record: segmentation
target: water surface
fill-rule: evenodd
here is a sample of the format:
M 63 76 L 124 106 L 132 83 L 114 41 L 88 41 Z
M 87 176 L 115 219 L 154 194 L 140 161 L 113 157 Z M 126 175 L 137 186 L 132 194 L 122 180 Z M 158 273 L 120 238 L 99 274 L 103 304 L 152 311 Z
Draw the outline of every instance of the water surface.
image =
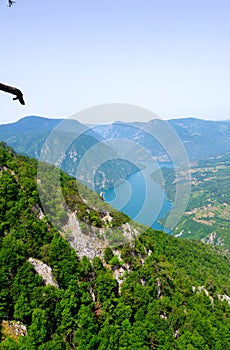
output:
M 163 230 L 167 232 L 169 231 L 160 224 L 159 220 L 164 218 L 166 214 L 170 211 L 172 204 L 168 199 L 160 183 L 163 179 L 156 175 L 153 180 L 152 174 L 160 169 L 152 165 L 146 167 L 146 168 L 131 175 L 125 181 L 115 184 L 114 188 L 110 189 L 104 193 L 104 197 L 105 201 L 110 203 L 115 208 L 123 212 L 135 220 L 158 230 Z

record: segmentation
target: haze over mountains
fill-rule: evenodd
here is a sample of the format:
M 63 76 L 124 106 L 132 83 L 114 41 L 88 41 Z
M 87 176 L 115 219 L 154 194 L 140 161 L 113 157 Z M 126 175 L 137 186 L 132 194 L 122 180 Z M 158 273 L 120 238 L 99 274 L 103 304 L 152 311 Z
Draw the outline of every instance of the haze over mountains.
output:
M 169 125 L 173 128 L 184 145 L 190 159 L 191 160 L 203 159 L 204 158 L 226 152 L 230 150 L 230 125 L 229 121 L 210 121 L 193 118 L 184 118 L 180 119 L 173 119 L 168 121 Z M 149 138 L 140 131 L 140 127 L 144 129 L 147 133 L 149 129 L 154 129 L 154 125 L 158 120 L 152 120 L 146 123 L 123 123 L 117 122 L 110 125 L 100 125 L 93 129 L 105 138 L 127 138 L 135 140 L 135 142 L 139 142 L 148 149 L 151 150 L 152 154 L 157 155 L 157 151 L 162 152 L 154 147 L 153 140 L 151 145 Z
M 101 143 L 102 137 L 86 126 L 75 120 L 50 119 L 32 116 L 24 118 L 15 123 L 2 125 L 0 127 L 0 140 L 13 147 L 15 151 L 25 155 L 39 159 L 41 157 L 46 161 L 53 164 L 58 165 L 69 174 L 75 176 L 80 162 L 85 154 L 94 147 L 97 148 L 85 162 L 78 177 L 84 183 L 96 190 L 101 187 L 105 188 L 112 187 L 115 182 L 120 179 L 125 178 L 137 170 L 136 166 L 123 160 L 112 148 L 105 144 Z M 97 171 L 96 178 L 89 178 L 91 174 L 89 169 L 93 168 L 93 162 L 97 160 L 101 164 L 101 168 Z M 103 164 L 106 157 L 112 160 L 109 165 L 108 163 Z M 45 151 L 40 155 L 44 145 Z
M 210 121 L 193 118 L 184 118 L 182 119 L 173 119 L 168 121 L 169 125 L 173 128 L 184 145 L 190 159 L 193 160 L 203 159 L 210 156 L 215 156 L 225 152 L 230 151 L 230 121 Z M 18 152 L 34 157 L 39 158 L 42 147 L 46 139 L 55 127 L 57 127 L 64 119 L 51 119 L 33 116 L 23 118 L 17 122 L 9 124 L 0 125 L 0 139 L 10 145 Z M 167 156 L 165 149 L 152 137 L 148 135 L 148 130 L 154 130 L 154 124 L 161 122 L 155 119 L 148 122 L 135 122 L 131 123 L 119 122 L 115 122 L 111 124 L 95 125 L 86 133 L 98 141 L 118 138 L 132 140 L 140 144 L 147 149 L 155 156 Z M 87 129 L 87 127 L 78 121 L 74 121 L 76 127 Z M 72 121 L 65 120 L 65 124 Z

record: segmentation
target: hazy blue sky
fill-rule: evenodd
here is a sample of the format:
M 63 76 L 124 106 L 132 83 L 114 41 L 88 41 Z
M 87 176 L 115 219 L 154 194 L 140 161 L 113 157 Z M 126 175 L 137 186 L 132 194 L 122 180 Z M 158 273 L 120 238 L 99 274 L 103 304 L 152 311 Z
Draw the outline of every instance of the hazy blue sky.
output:
M 51 117 L 67 117 L 84 108 L 104 103 L 117 102 L 128 103 L 147 108 L 164 118 L 192 116 L 208 119 L 230 119 L 230 0 L 224 0 L 70 0 L 66 1 L 30 0 L 20 0 L 11 8 L 6 7 L 6 0 L 0 0 L 0 5 L 1 81 L 18 87 L 23 90 L 26 102 L 25 107 L 11 100 L 11 95 L 0 93 L 0 122 L 11 122 L 27 115 L 37 115 Z

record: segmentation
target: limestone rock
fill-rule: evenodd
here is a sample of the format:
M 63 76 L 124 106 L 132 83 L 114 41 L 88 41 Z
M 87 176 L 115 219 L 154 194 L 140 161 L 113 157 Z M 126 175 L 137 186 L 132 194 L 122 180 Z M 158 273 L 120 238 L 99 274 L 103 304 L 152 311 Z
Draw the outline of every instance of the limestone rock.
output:
M 50 285 L 55 287 L 57 288 L 59 287 L 57 283 L 54 279 L 54 277 L 52 273 L 52 269 L 48 265 L 37 259 L 31 258 L 29 258 L 28 261 L 33 265 L 36 272 L 41 276 L 42 276 L 43 281 L 46 286 Z

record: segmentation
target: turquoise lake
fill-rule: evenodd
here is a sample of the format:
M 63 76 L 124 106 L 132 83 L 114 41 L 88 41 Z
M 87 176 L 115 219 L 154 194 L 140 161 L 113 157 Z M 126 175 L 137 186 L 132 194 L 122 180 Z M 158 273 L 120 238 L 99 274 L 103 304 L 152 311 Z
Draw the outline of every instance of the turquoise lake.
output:
M 138 222 L 145 224 L 157 230 L 163 230 L 166 232 L 170 232 L 160 224 L 159 219 L 164 218 L 166 214 L 172 209 L 172 203 L 168 200 L 166 195 L 161 187 L 151 176 L 151 175 L 155 169 L 147 167 L 146 169 L 137 172 L 129 176 L 126 180 L 121 183 L 115 184 L 114 188 L 110 189 L 104 193 L 104 200 L 115 208 L 123 212 Z

